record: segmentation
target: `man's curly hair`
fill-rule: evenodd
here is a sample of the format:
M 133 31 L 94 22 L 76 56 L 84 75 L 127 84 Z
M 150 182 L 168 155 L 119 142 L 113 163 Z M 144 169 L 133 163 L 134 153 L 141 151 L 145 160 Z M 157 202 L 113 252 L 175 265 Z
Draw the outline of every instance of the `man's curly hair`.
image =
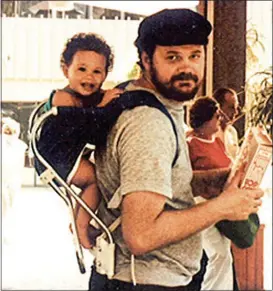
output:
M 64 49 L 61 55 L 61 68 L 65 65 L 69 66 L 72 63 L 73 57 L 78 51 L 93 51 L 104 56 L 106 59 L 106 68 L 105 68 L 107 73 L 112 70 L 113 66 L 114 56 L 110 47 L 102 37 L 96 34 L 92 33 L 79 33 L 76 34 L 66 42 Z

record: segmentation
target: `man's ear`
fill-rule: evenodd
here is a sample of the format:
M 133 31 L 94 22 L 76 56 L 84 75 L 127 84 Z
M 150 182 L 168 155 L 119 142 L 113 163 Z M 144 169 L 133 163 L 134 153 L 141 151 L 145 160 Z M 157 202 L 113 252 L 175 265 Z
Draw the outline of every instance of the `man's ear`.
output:
M 142 63 L 145 69 L 145 71 L 150 71 L 151 67 L 151 61 L 149 57 L 145 51 L 143 51 L 141 57 Z
M 65 63 L 63 66 L 62 64 L 62 70 L 65 77 L 68 78 L 68 67 Z

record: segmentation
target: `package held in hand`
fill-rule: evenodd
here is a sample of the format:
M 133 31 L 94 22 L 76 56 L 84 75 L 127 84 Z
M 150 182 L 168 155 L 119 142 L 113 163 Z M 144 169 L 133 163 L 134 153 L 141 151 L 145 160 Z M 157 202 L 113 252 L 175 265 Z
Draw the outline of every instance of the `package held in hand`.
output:
M 246 166 L 240 188 L 250 188 L 255 189 L 259 186 L 264 176 L 266 170 L 270 163 L 272 159 L 272 141 L 266 132 L 263 126 L 256 126 L 248 129 L 245 136 L 243 143 L 241 146 L 240 151 L 235 161 L 228 179 L 227 184 L 229 183 L 236 172 L 242 164 L 246 163 Z

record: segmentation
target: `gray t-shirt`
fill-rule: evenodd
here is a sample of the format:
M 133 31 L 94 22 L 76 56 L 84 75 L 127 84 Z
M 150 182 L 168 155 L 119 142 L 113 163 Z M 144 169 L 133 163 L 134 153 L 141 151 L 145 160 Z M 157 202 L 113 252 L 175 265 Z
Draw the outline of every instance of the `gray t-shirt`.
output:
M 99 217 L 109 226 L 120 214 L 122 198 L 128 193 L 140 191 L 149 191 L 158 193 L 167 197 L 166 209 L 186 209 L 195 204 L 190 183 L 192 176 L 192 172 L 183 126 L 184 113 L 182 104 L 175 101 L 168 100 L 158 95 L 153 91 L 145 89 L 155 95 L 166 107 L 173 118 L 177 128 L 179 144 L 179 154 L 176 164 L 172 167 L 176 151 L 176 138 L 170 121 L 160 110 L 145 106 L 137 107 L 132 110 L 127 110 L 123 112 L 109 134 L 106 149 L 97 149 L 95 157 L 98 185 L 103 195 L 108 201 L 108 205 L 102 203 L 99 210 Z M 191 281 L 192 277 L 199 269 L 202 250 L 200 234 L 195 234 L 181 241 L 150 252 L 144 255 L 136 256 L 134 264 L 137 284 L 150 284 L 162 286 L 185 286 Z M 116 252 L 115 279 L 131 282 L 131 254 L 123 239 L 120 225 L 113 234 L 116 245 Z M 130 90 L 142 88 L 129 84 L 126 89 Z

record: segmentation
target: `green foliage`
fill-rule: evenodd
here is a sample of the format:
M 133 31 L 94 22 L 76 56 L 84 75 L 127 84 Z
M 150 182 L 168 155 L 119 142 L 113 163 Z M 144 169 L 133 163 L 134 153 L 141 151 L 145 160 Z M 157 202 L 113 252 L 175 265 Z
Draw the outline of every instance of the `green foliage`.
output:
M 272 124 L 273 123 L 272 116 L 273 109 L 272 84 L 272 77 L 273 79 L 272 70 L 272 66 L 266 70 L 254 73 L 246 82 L 245 90 L 247 97 L 248 102 L 247 103 L 247 127 L 251 126 L 255 126 L 259 124 L 263 124 L 272 139 L 272 129 L 273 131 Z
M 246 49 L 247 65 L 247 69 L 251 71 L 255 70 L 257 65 L 259 64 L 259 58 L 258 54 L 264 52 L 265 48 L 261 40 L 262 36 L 259 34 L 254 25 L 251 25 L 247 32 L 246 39 Z
M 272 84 L 272 66 L 267 69 L 265 69 L 260 65 L 259 60 L 260 53 L 264 53 L 265 48 L 262 42 L 263 35 L 259 34 L 254 25 L 251 25 L 250 29 L 247 32 L 246 41 L 247 45 L 246 49 L 247 63 L 248 79 L 246 80 L 245 87 L 246 102 L 245 107 L 243 110 L 246 115 L 246 129 L 252 126 L 255 126 L 259 124 L 263 124 L 272 139 L 272 113 L 273 109 Z
M 133 68 L 131 70 L 127 75 L 127 77 L 129 80 L 132 79 L 137 79 L 140 75 L 141 71 L 139 66 L 138 64 L 134 64 Z

